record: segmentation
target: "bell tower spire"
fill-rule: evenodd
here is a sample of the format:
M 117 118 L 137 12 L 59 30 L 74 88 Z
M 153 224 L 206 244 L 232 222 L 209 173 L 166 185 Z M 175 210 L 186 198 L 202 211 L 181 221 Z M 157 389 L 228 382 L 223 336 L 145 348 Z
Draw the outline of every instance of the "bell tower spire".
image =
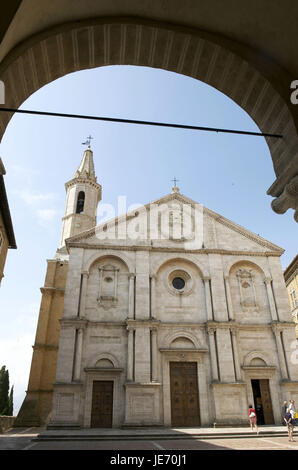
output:
M 90 143 L 91 135 L 84 144 L 88 144 L 88 148 L 85 150 L 80 164 L 72 179 L 65 184 L 66 192 L 66 203 L 65 214 L 63 218 L 63 223 L 60 247 L 61 249 L 65 244 L 65 239 L 73 236 L 90 229 L 96 226 L 96 222 L 97 208 L 98 204 L 101 199 L 102 189 L 101 185 L 97 183 L 95 172 L 93 156 L 93 152 L 90 147 Z

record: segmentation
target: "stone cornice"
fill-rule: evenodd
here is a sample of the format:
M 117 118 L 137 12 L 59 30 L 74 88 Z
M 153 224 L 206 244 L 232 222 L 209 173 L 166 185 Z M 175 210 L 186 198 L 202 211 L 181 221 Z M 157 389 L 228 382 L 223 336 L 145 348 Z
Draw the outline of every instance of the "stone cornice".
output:
M 180 247 L 158 247 L 146 244 L 147 245 L 136 245 L 132 246 L 128 245 L 115 245 L 111 244 L 107 245 L 101 244 L 90 244 L 78 242 L 73 242 L 66 240 L 67 248 L 80 248 L 93 250 L 97 249 L 106 250 L 129 251 L 145 251 L 160 252 L 179 253 L 202 254 L 220 254 L 224 255 L 245 256 L 272 257 L 270 256 L 280 257 L 283 252 L 272 251 L 265 252 L 243 251 L 230 250 L 218 249 L 207 249 L 207 248 L 187 250 L 187 249 Z M 82 240 L 86 238 L 82 236 Z
M 82 382 L 76 382 L 72 381 L 74 382 L 54 382 L 53 384 L 55 388 L 58 387 L 79 387 L 79 388 L 84 386 L 84 383 Z
M 87 373 L 99 373 L 97 372 L 104 373 L 119 373 L 123 372 L 124 369 L 122 368 L 112 368 L 94 367 L 87 367 L 83 370 Z
M 249 371 L 253 371 L 253 372 L 257 371 L 261 371 L 276 370 L 277 368 L 277 366 L 270 365 L 254 366 L 247 366 L 243 365 L 240 367 L 244 370 Z
M 72 213 L 62 217 L 62 221 L 69 219 L 75 216 L 79 216 L 81 217 L 82 215 L 88 219 L 92 221 L 93 221 L 95 217 L 93 217 L 87 214 L 82 213 L 76 214 L 78 213 Z
M 63 294 L 65 293 L 65 289 L 64 288 L 50 287 L 44 286 L 40 288 L 41 293 L 44 294 L 51 294 L 58 293 Z
M 183 328 L 191 328 L 191 329 L 195 328 L 204 329 L 206 325 L 206 322 L 199 323 L 185 322 L 160 322 L 159 327 L 161 328 L 178 327 L 182 329 Z
M 61 318 L 59 321 L 61 325 L 61 327 L 71 327 L 75 326 L 77 328 L 86 328 L 86 327 L 89 322 L 87 319 L 80 317 L 69 317 L 67 318 Z
M 281 331 L 286 328 L 293 328 L 294 322 L 269 322 L 271 323 L 263 324 L 254 324 L 250 325 L 249 323 L 244 324 L 237 323 L 239 324 L 235 325 L 237 329 L 241 330 L 246 330 L 251 329 L 256 330 L 265 329 L 263 328 L 270 329 L 275 328 L 280 330 Z
M 271 324 L 273 331 L 277 332 L 282 331 L 286 328 L 295 328 L 295 324 L 292 320 L 292 322 L 281 322 L 273 321 Z
M 158 320 L 151 318 L 153 319 L 127 319 L 126 321 L 127 329 L 133 329 L 139 327 L 157 328 L 159 327 L 161 322 Z
M 256 330 L 261 329 L 263 330 L 264 328 L 271 329 L 272 325 L 271 323 L 253 324 L 236 322 L 232 320 L 233 321 L 208 321 L 204 323 L 204 324 L 208 330 L 215 329 L 231 329 L 235 330 L 239 329 L 243 329 L 248 330 L 246 329 Z
M 101 190 L 102 188 L 100 184 L 95 181 L 90 180 L 92 179 L 86 178 L 76 177 L 78 178 L 74 178 L 66 183 L 65 182 L 65 187 L 66 189 L 71 186 L 81 184 L 89 184 L 89 185 L 94 187 L 97 189 Z
M 35 343 L 32 347 L 34 351 L 37 350 L 53 351 L 57 351 L 58 350 L 58 346 L 57 345 L 45 344 L 39 343 Z
M 298 277 L 298 266 L 293 273 L 288 277 L 287 278 L 285 274 L 284 274 L 286 286 L 288 289 L 289 284 L 297 277 Z
M 228 382 L 216 380 L 212 380 L 211 384 L 209 385 L 214 386 L 231 386 L 236 387 L 238 386 L 243 387 L 247 387 L 247 383 L 245 382 L 240 381 L 232 382 Z
M 138 387 L 151 387 L 162 386 L 162 384 L 158 382 L 148 382 L 144 383 L 140 382 L 126 382 L 125 384 L 124 382 L 124 387 L 133 387 L 131 388 Z
M 84 328 L 88 326 L 95 326 L 114 327 L 120 327 L 124 328 L 126 327 L 126 323 L 117 321 L 113 322 L 105 322 L 99 321 L 89 320 L 85 318 L 76 316 L 77 317 L 71 317 L 63 318 L 59 320 L 62 326 L 68 327 L 69 326 L 79 328 Z
M 177 328 L 182 329 L 184 328 L 208 330 L 225 329 L 230 329 L 234 331 L 239 330 L 250 330 L 255 331 L 267 329 L 268 330 L 276 330 L 281 331 L 286 328 L 291 328 L 295 327 L 295 322 L 274 322 L 257 324 L 243 323 L 232 321 L 207 321 L 199 323 L 191 322 L 163 322 L 155 318 L 141 319 L 134 319 L 128 318 L 123 322 L 116 321 L 112 322 L 88 320 L 88 319 L 80 317 L 69 317 L 67 318 L 63 318 L 59 320 L 62 326 L 68 327 L 83 328 L 95 326 L 109 327 L 112 328 L 118 327 L 127 329 L 132 329 L 142 327 L 154 329 L 165 328 Z
M 284 271 L 284 276 L 286 283 L 290 282 L 289 278 L 292 278 L 293 274 L 295 276 L 298 272 L 298 254 L 297 254 Z
M 159 348 L 159 351 L 162 353 L 207 353 L 210 351 L 207 349 L 201 348 L 203 349 L 197 348 Z

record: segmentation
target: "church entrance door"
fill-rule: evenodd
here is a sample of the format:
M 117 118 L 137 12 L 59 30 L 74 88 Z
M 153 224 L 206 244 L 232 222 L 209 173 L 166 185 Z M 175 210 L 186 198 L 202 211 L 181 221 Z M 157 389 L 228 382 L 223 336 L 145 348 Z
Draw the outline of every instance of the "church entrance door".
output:
M 93 381 L 92 399 L 91 422 L 91 427 L 95 428 L 104 427 L 112 427 L 113 396 L 113 381 Z
M 170 378 L 171 400 L 171 422 L 172 426 L 200 426 L 199 400 L 198 391 L 197 366 L 197 362 L 170 362 Z
M 257 419 L 258 424 L 262 425 L 274 424 L 274 419 L 270 392 L 269 383 L 269 379 L 261 379 L 259 380 L 252 380 L 252 386 L 255 405 L 256 409 Z

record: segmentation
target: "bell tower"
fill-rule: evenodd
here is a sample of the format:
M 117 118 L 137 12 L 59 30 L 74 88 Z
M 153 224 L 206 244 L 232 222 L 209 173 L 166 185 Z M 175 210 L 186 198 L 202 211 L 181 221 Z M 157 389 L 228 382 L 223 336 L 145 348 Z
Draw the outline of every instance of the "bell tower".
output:
M 84 152 L 82 160 L 73 178 L 65 184 L 66 192 L 66 203 L 65 214 L 62 220 L 63 222 L 61 239 L 60 244 L 61 249 L 65 244 L 65 239 L 73 236 L 90 229 L 96 226 L 96 217 L 98 204 L 101 199 L 102 190 L 101 185 L 97 183 L 97 179 L 95 175 L 93 153 L 90 147 L 90 140 L 88 147 Z
M 14 427 L 25 427 L 45 425 L 49 420 L 52 407 L 53 385 L 55 381 L 58 346 L 59 346 L 60 322 L 63 314 L 64 298 L 68 269 L 68 255 L 65 249 L 65 239 L 92 228 L 96 226 L 97 207 L 101 197 L 101 186 L 97 182 L 94 169 L 93 153 L 90 147 L 90 135 L 86 143 L 88 147 L 84 152 L 82 160 L 73 178 L 66 183 L 66 205 L 61 238 L 60 247 L 57 251 L 54 259 L 47 259 L 47 270 L 44 285 L 41 289 L 42 295 L 31 365 L 29 380 L 25 398 L 14 423 Z

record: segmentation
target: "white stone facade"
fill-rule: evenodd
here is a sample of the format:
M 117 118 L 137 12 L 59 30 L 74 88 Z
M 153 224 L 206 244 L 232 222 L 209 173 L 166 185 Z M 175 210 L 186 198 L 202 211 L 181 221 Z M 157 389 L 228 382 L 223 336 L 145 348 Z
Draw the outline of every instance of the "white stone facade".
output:
M 95 382 L 113 382 L 111 426 L 172 426 L 174 414 L 170 365 L 177 362 L 195 363 L 197 382 L 197 395 L 200 426 L 247 424 L 248 404 L 257 404 L 256 387 L 268 386 L 262 393 L 261 406 L 271 405 L 271 418 L 263 418 L 281 424 L 281 406 L 284 399 L 298 400 L 298 367 L 293 350 L 295 331 L 291 318 L 288 299 L 279 258 L 284 250 L 201 206 L 199 219 L 190 218 L 201 227 L 193 227 L 192 233 L 202 233 L 194 240 L 173 237 L 172 229 L 184 221 L 177 216 L 183 205 L 193 209 L 197 203 L 180 194 L 175 187 L 173 193 L 155 202 L 158 207 L 169 208 L 170 237 L 163 237 L 159 218 L 153 220 L 157 225 L 148 238 L 148 226 L 143 223 L 148 220 L 149 206 L 103 225 L 70 238 L 66 242 L 69 253 L 69 265 L 61 330 L 51 423 L 51 427 L 92 427 L 93 387 Z M 131 237 L 132 231 L 132 222 L 136 231 L 141 234 L 138 239 Z M 173 279 L 180 279 L 182 287 L 174 288 Z M 116 233 L 119 237 L 110 238 L 111 233 Z

